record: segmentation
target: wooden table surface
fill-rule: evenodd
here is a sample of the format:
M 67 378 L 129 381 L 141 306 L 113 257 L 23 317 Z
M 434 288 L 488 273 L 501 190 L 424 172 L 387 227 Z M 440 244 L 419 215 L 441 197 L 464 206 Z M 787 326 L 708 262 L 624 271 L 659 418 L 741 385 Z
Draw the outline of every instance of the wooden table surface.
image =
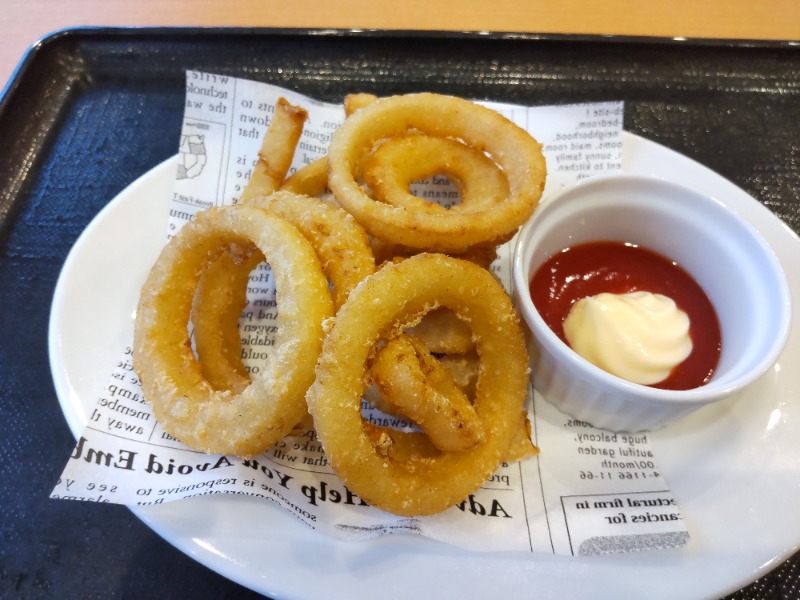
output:
M 746 0 L 608 0 L 601 2 L 590 0 L 407 0 L 403 2 L 380 0 L 236 0 L 228 2 L 219 0 L 3 0 L 0 17 L 0 82 L 6 82 L 27 49 L 38 40 L 59 29 L 81 26 L 220 26 L 402 29 L 629 35 L 705 38 L 800 40 L 800 3 L 796 0 L 763 0 L 758 3 Z

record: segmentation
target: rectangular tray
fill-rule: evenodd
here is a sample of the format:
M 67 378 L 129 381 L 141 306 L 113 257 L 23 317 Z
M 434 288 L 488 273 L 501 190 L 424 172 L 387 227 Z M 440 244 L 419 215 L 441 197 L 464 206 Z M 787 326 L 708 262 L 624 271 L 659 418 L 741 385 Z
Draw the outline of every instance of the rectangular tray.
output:
M 49 375 L 46 342 L 49 305 L 57 276 L 70 247 L 97 212 L 131 181 L 176 152 L 183 106 L 187 68 L 271 82 L 325 101 L 340 101 L 345 93 L 360 91 L 382 95 L 425 90 L 528 105 L 625 100 L 625 128 L 693 158 L 740 185 L 798 232 L 800 227 L 800 48 L 790 43 L 648 39 L 503 34 L 226 29 L 87 29 L 63 30 L 40 42 L 27 54 L 0 99 L 0 284 L 6 308 L 1 321 L 0 386 L 4 419 L 0 421 L 0 479 L 8 483 L 0 488 L 0 579 L 23 596 L 64 589 L 103 597 L 115 592 L 132 597 L 251 594 L 173 550 L 123 508 L 50 501 L 48 495 L 74 443 L 59 410 Z M 794 558 L 735 596 L 740 599 L 756 597 L 768 590 L 797 589 L 798 559 Z M 22 461 L 39 466 L 22 478 L 14 466 Z

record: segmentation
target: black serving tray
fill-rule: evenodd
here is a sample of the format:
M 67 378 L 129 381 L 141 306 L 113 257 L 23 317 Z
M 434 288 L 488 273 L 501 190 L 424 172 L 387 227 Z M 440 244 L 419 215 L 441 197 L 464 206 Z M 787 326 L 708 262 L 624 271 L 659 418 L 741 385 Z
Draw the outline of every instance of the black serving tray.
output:
M 176 152 L 183 110 L 186 69 L 194 69 L 270 82 L 327 101 L 339 101 L 347 92 L 362 91 L 382 95 L 424 90 L 528 105 L 625 100 L 625 129 L 661 143 L 704 164 L 741 186 L 796 231 L 800 231 L 800 48 L 792 43 L 470 33 L 166 28 L 131 29 L 81 28 L 56 32 L 30 49 L 0 98 L 0 288 L 0 410 L 0 597 L 256 597 L 253 593 L 217 575 L 169 546 L 123 507 L 48 500 L 49 495 L 75 442 L 59 408 L 49 371 L 47 337 L 49 309 L 57 276 L 74 241 L 99 210 L 130 182 Z M 800 562 L 796 556 L 731 598 L 800 598 Z

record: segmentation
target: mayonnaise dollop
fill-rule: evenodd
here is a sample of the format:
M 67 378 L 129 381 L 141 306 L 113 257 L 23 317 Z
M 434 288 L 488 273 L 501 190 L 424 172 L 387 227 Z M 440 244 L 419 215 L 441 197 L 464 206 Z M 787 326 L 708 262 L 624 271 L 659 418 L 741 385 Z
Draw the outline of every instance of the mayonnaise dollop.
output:
M 633 292 L 625 294 L 604 293 L 584 298 L 574 304 L 564 323 L 564 330 L 568 342 L 574 351 L 595 365 L 626 380 L 645 385 L 651 385 L 664 380 L 673 368 L 687 358 L 693 348 L 689 332 L 689 318 L 668 296 L 646 292 Z

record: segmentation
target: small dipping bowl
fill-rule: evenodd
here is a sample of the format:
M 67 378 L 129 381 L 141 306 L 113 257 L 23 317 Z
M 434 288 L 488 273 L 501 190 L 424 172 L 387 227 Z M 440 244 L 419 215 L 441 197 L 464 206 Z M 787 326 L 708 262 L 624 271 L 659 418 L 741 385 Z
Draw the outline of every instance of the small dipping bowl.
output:
M 791 300 L 788 284 L 780 263 L 769 245 L 749 223 L 716 199 L 692 189 L 654 177 L 620 174 L 594 177 L 564 189 L 546 199 L 520 231 L 513 259 L 514 300 L 531 333 L 529 344 L 533 385 L 545 398 L 563 412 L 602 429 L 633 432 L 658 428 L 703 406 L 728 398 L 744 389 L 774 365 L 788 337 L 791 314 Z M 669 258 L 689 273 L 704 290 L 717 312 L 721 329 L 721 357 L 710 382 L 690 390 L 665 390 L 633 383 L 602 370 L 578 355 L 549 328 L 530 300 L 529 283 L 539 266 L 553 255 L 580 243 L 612 241 L 636 244 Z

